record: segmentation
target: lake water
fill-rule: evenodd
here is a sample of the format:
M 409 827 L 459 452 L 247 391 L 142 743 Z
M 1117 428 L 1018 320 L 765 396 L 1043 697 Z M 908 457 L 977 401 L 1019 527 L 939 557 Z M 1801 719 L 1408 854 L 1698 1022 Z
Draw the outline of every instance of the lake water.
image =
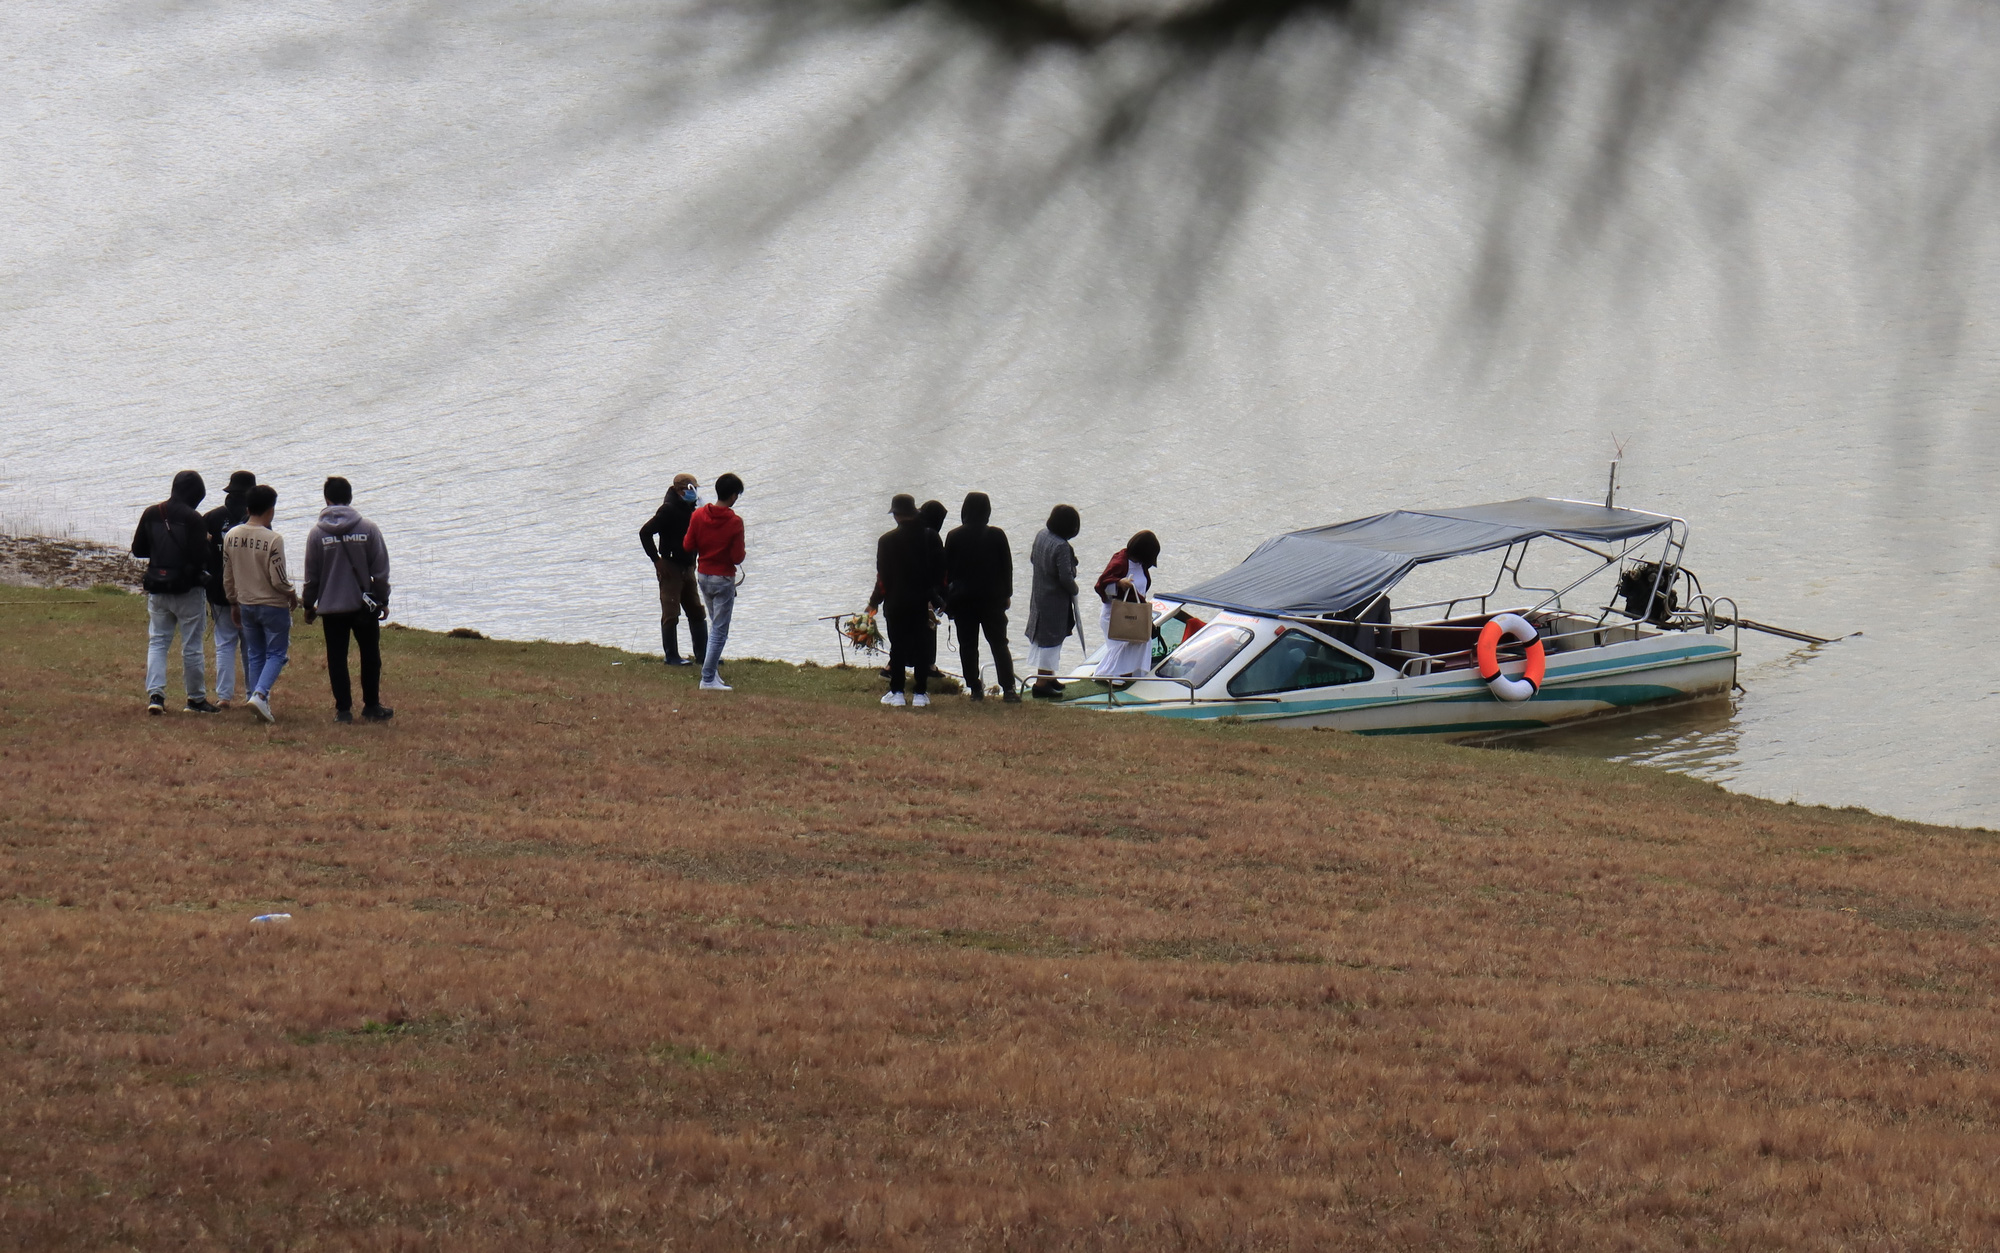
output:
M 1198 581 L 1276 532 L 1399 507 L 1598 494 L 1615 440 L 1626 450 L 1620 502 L 1688 518 L 1691 568 L 1752 617 L 1851 640 L 1812 650 L 1747 635 L 1738 701 L 1551 739 L 1549 747 L 1659 763 L 1754 794 L 2000 827 L 2000 669 L 1991 658 L 2000 587 L 1996 188 L 1990 139 L 2000 107 L 2000 31 L 1983 4 L 1899 5 L 1890 31 L 1807 4 L 1746 4 L 1678 80 L 1621 77 L 1646 32 L 1562 25 L 1552 63 L 1573 68 L 1554 104 L 1507 104 L 1537 3 L 1425 6 L 1377 47 L 1317 26 L 1275 44 L 1184 65 L 1131 47 L 1015 56 L 925 13 L 791 30 L 768 12 L 612 2 L 13 0 L 0 27 L 0 520 L 120 540 L 177 469 L 252 469 L 281 490 L 280 527 L 298 542 L 322 475 L 346 473 L 394 552 L 397 617 L 413 625 L 657 648 L 657 600 L 635 536 L 675 471 L 742 474 L 750 551 L 733 653 L 831 660 L 829 615 L 862 605 L 889 495 L 989 492 L 1020 553 L 1054 501 L 1080 507 L 1087 566 L 1144 526 L 1163 537 L 1162 587 Z M 1137 137 L 1097 143 L 1135 82 L 1162 87 Z M 1612 144 L 1596 125 L 1628 80 L 1655 85 Z

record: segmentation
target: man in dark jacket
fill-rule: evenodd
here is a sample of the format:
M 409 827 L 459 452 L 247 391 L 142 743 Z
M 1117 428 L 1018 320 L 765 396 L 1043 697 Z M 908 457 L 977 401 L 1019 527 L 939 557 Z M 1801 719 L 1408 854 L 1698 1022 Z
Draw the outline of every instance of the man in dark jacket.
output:
M 225 586 L 223 536 L 230 529 L 248 520 L 247 496 L 257 482 L 254 473 L 240 470 L 231 475 L 225 490 L 224 503 L 203 515 L 207 545 L 206 568 L 204 582 L 215 648 L 217 705 L 226 711 L 234 702 L 241 629 L 235 624 Z
M 979 641 L 982 631 L 994 661 L 998 683 L 1007 702 L 1018 702 L 1013 662 L 1007 639 L 1007 616 L 1013 588 L 1010 545 L 1004 531 L 990 525 L 991 501 L 984 492 L 969 492 L 960 508 L 962 524 L 951 531 L 943 544 L 947 609 L 955 624 L 960 647 L 962 670 L 970 699 L 980 701 L 984 695 L 979 658 Z
M 891 513 L 897 525 L 878 539 L 876 560 L 877 582 L 868 607 L 871 613 L 881 605 L 890 646 L 890 686 L 881 703 L 892 706 L 904 706 L 905 669 L 914 671 L 913 698 L 908 702 L 918 707 L 929 706 L 928 679 L 936 654 L 936 631 L 930 613 L 941 598 L 944 561 L 939 535 L 920 518 L 913 496 L 898 493 L 892 500 Z
M 353 722 L 348 656 L 350 638 L 361 653 L 362 718 L 374 722 L 388 721 L 395 711 L 379 704 L 381 667 L 379 624 L 389 613 L 390 567 L 386 544 L 379 530 L 352 508 L 352 486 L 346 478 L 337 476 L 326 479 L 322 493 L 327 506 L 306 536 L 303 602 L 306 623 L 323 618 L 329 679 L 336 706 L 335 721 L 345 723 Z
M 207 555 L 204 520 L 195 508 L 205 496 L 205 485 L 199 473 L 188 469 L 174 476 L 170 498 L 143 511 L 130 549 L 133 556 L 148 562 L 141 583 L 148 597 L 149 641 L 146 675 L 149 715 L 164 714 L 168 655 L 177 628 L 181 634 L 186 710 L 192 713 L 214 713 L 220 710 L 206 700 L 203 642 L 207 598 L 203 583 Z
M 696 581 L 695 554 L 686 549 L 683 542 L 698 501 L 698 482 L 692 474 L 676 474 L 661 506 L 639 532 L 642 547 L 655 567 L 661 606 L 661 631 L 665 664 L 677 666 L 691 664 L 678 653 L 677 626 L 681 613 L 686 613 L 691 644 L 690 657 L 697 662 L 706 656 L 707 624 Z

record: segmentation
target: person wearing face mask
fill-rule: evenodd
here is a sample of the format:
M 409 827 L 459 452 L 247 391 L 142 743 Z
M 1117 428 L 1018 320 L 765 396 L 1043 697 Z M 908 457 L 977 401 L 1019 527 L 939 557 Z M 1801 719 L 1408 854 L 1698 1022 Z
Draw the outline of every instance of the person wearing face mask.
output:
M 695 554 L 684 547 L 688 526 L 699 503 L 698 482 L 692 474 L 677 473 L 659 509 L 639 531 L 642 547 L 654 567 L 658 583 L 661 609 L 661 633 L 665 664 L 676 666 L 696 664 L 706 655 L 708 626 L 696 579 Z M 677 624 L 683 612 L 687 617 L 690 642 L 689 657 L 683 658 L 678 649 Z
M 211 616 L 210 626 L 215 648 L 215 695 L 219 709 L 230 710 L 235 699 L 238 658 L 242 655 L 240 634 L 225 587 L 224 537 L 229 530 L 244 523 L 251 516 L 246 504 L 248 494 L 258 485 L 254 473 L 240 470 L 230 474 L 225 491 L 224 503 L 203 515 L 209 549 L 204 583 Z

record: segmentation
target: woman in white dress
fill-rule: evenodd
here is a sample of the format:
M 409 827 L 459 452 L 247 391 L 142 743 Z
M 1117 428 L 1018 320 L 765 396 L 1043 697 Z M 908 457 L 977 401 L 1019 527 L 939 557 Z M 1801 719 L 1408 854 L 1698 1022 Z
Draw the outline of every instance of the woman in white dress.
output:
M 1152 640 L 1123 641 L 1110 639 L 1111 605 L 1114 600 L 1147 600 L 1150 592 L 1151 575 L 1160 555 L 1160 543 L 1152 531 L 1142 530 L 1132 536 L 1125 547 L 1114 554 L 1095 584 L 1095 588 L 1102 602 L 1101 631 L 1106 643 L 1104 653 L 1093 674 L 1099 678 L 1128 678 L 1150 673 L 1152 667 Z

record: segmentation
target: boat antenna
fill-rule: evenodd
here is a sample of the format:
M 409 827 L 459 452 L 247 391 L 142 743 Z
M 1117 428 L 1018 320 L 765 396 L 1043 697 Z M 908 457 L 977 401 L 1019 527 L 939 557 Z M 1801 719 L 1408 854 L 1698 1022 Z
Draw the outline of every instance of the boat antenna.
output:
M 1618 470 L 1623 454 L 1623 444 L 1613 432 L 1614 456 L 1609 465 L 1609 473 L 1604 507 L 1608 509 L 1614 507 L 1615 495 L 1617 487 Z

